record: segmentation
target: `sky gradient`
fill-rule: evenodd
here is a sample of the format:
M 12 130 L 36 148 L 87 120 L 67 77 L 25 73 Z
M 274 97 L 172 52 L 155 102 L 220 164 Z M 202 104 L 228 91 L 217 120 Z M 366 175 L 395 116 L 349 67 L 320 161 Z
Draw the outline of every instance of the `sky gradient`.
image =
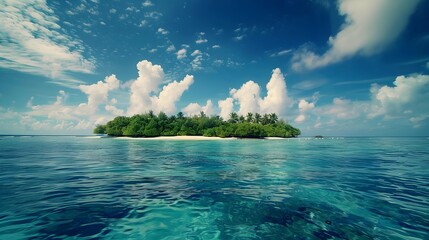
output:
M 219 0 L 215 1 L 179 0 L 108 1 L 94 0 L 68 1 L 24 0 L 20 1 L 0 0 L 0 134 L 90 134 L 95 125 L 105 123 L 116 116 L 138 114 L 152 110 L 156 112 L 162 111 L 170 115 L 181 111 L 190 116 L 203 111 L 210 115 L 221 115 L 226 120 L 232 110 L 244 115 L 248 112 L 276 113 L 293 125 L 301 129 L 303 135 L 356 136 L 429 136 L 429 0 L 345 0 L 269 1 Z

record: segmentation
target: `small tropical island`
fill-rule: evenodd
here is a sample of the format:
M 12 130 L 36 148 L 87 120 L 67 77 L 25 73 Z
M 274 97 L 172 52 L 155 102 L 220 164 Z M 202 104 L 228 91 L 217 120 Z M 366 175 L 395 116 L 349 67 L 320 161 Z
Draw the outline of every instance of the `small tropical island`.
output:
M 232 112 L 229 119 L 225 121 L 219 116 L 208 116 L 203 112 L 196 116 L 188 117 L 181 112 L 176 115 L 168 116 L 162 112 L 157 115 L 152 111 L 147 113 L 135 115 L 131 117 L 119 116 L 108 122 L 104 125 L 97 125 L 93 132 L 96 134 L 105 134 L 115 137 L 123 137 L 150 138 L 164 136 L 198 136 L 228 138 L 234 137 L 237 138 L 263 138 L 268 137 L 291 138 L 299 136 L 301 133 L 299 129 L 295 128 L 282 119 L 279 119 L 275 113 L 267 114 L 249 113 L 245 116 Z

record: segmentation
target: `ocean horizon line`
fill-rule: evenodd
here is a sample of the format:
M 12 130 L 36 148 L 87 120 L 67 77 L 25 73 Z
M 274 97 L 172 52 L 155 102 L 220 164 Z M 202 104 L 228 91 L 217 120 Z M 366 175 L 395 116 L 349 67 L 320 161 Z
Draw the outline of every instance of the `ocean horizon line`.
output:
M 399 136 L 397 135 L 393 136 L 383 135 L 385 136 L 379 135 L 302 135 L 304 136 L 299 136 L 294 138 L 313 138 L 317 136 L 321 136 L 324 138 L 333 138 L 337 137 L 350 138 L 366 138 L 370 137 L 379 138 L 397 138 L 418 137 L 429 137 L 429 135 L 409 135 Z M 0 134 L 0 137 L 15 136 L 20 137 L 29 136 L 33 137 L 51 136 L 55 137 L 68 136 L 82 137 L 91 136 L 105 136 L 111 138 L 117 138 L 113 136 L 109 136 L 105 134 Z M 131 138 L 143 138 L 141 137 L 128 137 Z M 174 136 L 162 136 L 165 137 L 176 137 Z M 185 135 L 188 136 L 194 136 L 192 135 Z

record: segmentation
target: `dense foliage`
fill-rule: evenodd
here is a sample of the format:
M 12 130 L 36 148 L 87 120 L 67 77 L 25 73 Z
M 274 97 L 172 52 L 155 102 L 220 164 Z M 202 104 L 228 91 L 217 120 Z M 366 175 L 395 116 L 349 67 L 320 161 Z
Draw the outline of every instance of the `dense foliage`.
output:
M 150 137 L 164 136 L 193 135 L 215 137 L 261 138 L 266 137 L 295 137 L 300 135 L 300 130 L 293 127 L 284 121 L 279 119 L 275 113 L 265 115 L 249 113 L 245 116 L 240 116 L 236 113 L 231 113 L 229 121 L 225 121 L 219 116 L 208 117 L 202 111 L 199 116 L 185 117 L 180 111 L 177 115 L 169 116 L 162 112 L 156 115 L 151 111 L 149 113 L 127 117 L 121 116 L 114 119 L 103 125 L 97 125 L 93 132 L 96 134 L 107 134 L 111 136 Z

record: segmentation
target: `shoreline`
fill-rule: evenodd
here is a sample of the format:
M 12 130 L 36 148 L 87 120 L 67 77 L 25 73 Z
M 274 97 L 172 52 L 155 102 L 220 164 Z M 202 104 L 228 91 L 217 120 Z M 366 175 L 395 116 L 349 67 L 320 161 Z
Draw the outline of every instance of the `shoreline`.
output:
M 195 136 L 161 136 L 157 137 L 153 137 L 149 138 L 141 137 L 114 137 L 115 139 L 130 140 L 235 140 L 238 138 L 225 138 L 215 137 Z
M 123 140 L 209 140 L 207 141 L 215 140 L 215 141 L 219 140 L 223 141 L 228 140 L 280 140 L 299 139 L 297 138 L 290 138 L 272 137 L 268 137 L 257 139 L 259 138 L 240 138 L 232 137 L 226 138 L 216 137 L 196 136 L 163 136 L 147 138 L 143 137 L 128 137 L 123 136 L 119 137 L 111 137 L 113 138 Z

